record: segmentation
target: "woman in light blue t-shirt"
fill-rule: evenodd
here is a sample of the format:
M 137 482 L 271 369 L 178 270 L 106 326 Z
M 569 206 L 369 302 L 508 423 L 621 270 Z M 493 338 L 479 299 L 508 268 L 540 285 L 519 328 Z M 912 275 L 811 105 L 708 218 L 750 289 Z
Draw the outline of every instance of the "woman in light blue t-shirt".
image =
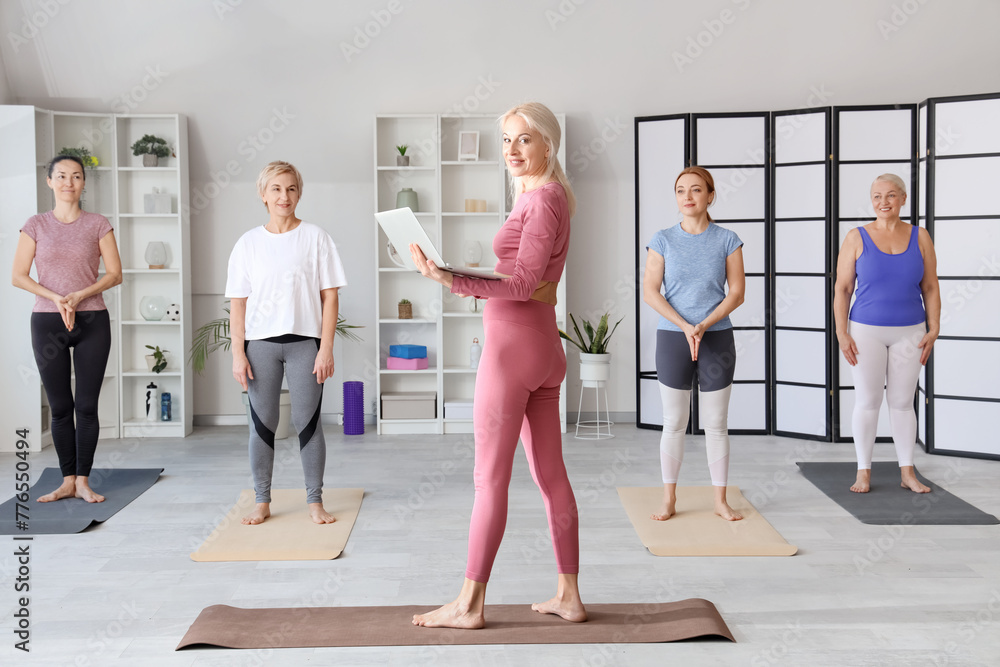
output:
M 708 462 L 715 494 L 715 512 L 724 519 L 734 521 L 744 518 L 729 506 L 726 497 L 729 458 L 728 409 L 736 359 L 733 332 L 729 314 L 744 301 L 745 279 L 741 240 L 735 233 L 713 223 L 707 210 L 715 198 L 714 180 L 708 171 L 700 167 L 690 167 L 683 170 L 675 181 L 675 196 L 683 219 L 679 224 L 656 233 L 649 244 L 643 284 L 644 301 L 661 315 L 657 331 L 656 365 L 663 407 L 663 430 L 660 443 L 664 496 L 662 505 L 650 518 L 667 521 L 675 512 L 676 486 L 683 456 L 684 438 L 690 412 L 690 395 L 696 371 L 698 376 L 700 415 L 705 432 Z

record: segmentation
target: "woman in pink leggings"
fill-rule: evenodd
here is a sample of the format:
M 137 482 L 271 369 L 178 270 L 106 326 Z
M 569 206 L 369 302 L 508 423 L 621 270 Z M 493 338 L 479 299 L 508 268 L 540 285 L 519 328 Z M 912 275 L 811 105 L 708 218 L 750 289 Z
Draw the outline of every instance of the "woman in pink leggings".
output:
M 483 628 L 486 584 L 505 529 L 509 485 L 518 437 L 523 442 L 533 478 L 543 494 L 559 573 L 556 597 L 531 607 L 577 623 L 587 619 L 577 584 L 579 552 L 577 505 L 563 462 L 558 391 L 567 366 L 555 319 L 555 294 L 568 252 L 570 221 L 576 203 L 557 156 L 561 136 L 557 119 L 547 107 L 534 102 L 511 108 L 501 119 L 503 151 L 512 182 L 515 207 L 493 241 L 500 281 L 468 279 L 440 270 L 414 245 L 409 249 L 422 274 L 444 285 L 453 293 L 489 299 L 484 312 L 485 345 L 476 380 L 474 415 L 476 450 L 474 477 L 476 492 L 470 527 L 468 562 L 463 587 L 456 600 L 432 612 L 414 616 L 413 624 L 430 627 Z

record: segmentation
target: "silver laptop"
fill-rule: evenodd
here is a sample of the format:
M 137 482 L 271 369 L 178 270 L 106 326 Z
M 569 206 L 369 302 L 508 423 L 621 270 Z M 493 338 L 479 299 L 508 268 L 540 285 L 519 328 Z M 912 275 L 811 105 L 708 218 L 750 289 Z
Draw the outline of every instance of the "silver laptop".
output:
M 490 280 L 498 280 L 502 278 L 488 271 L 464 267 L 457 267 L 445 262 L 434 246 L 427 234 L 409 207 L 375 213 L 376 219 L 394 248 L 403 268 L 418 270 L 411 257 L 409 250 L 409 244 L 418 244 L 426 258 L 442 269 L 457 275 L 472 278 Z

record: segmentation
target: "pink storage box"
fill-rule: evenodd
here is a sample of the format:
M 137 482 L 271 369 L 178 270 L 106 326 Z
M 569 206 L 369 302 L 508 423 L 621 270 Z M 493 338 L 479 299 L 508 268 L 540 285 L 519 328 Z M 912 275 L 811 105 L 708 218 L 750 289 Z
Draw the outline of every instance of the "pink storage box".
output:
M 415 358 L 411 359 L 389 356 L 387 360 L 387 368 L 390 370 L 422 370 L 428 368 L 428 358 Z

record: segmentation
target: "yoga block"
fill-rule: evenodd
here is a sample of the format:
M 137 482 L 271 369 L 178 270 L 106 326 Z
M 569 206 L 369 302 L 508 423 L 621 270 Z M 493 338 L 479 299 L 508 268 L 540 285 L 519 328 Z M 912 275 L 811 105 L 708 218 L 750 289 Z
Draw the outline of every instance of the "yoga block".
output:
M 389 356 L 387 362 L 387 368 L 390 370 L 420 370 L 428 368 L 428 361 L 426 357 L 422 358 L 404 358 Z
M 408 359 L 427 358 L 427 347 L 422 345 L 402 344 L 396 345 L 390 345 L 390 356 L 399 358 Z
M 444 419 L 473 419 L 473 404 L 472 400 L 453 400 L 444 402 Z
M 382 392 L 381 397 L 381 419 L 434 419 L 436 415 L 436 392 Z

